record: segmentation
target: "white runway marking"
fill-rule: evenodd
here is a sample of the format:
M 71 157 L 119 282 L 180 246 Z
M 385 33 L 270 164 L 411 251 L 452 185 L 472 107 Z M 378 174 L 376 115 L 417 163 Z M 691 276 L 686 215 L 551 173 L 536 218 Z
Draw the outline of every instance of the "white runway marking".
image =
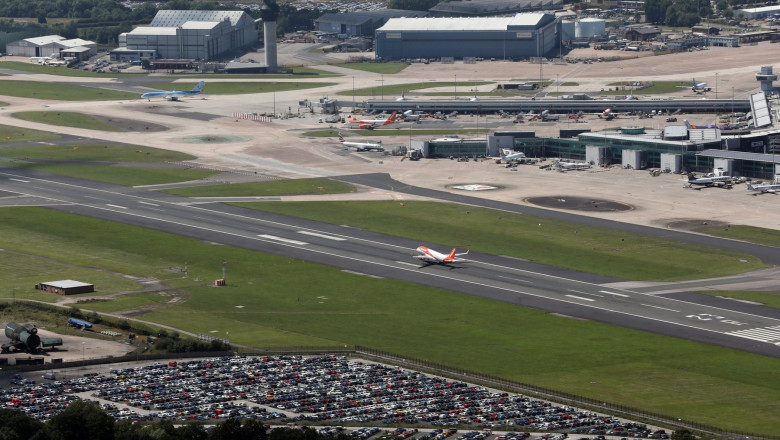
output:
M 346 241 L 347 239 L 345 238 L 332 236 L 330 235 L 323 234 L 307 231 L 298 231 L 299 234 L 301 234 L 313 236 L 332 240 L 337 241 Z
M 654 308 L 670 311 L 679 313 L 681 311 L 677 310 L 658 306 L 648 304 L 641 304 L 641 305 Z
M 727 334 L 757 341 L 771 343 L 775 345 L 780 345 L 780 326 L 774 326 L 772 327 L 756 328 L 752 329 L 742 330 L 727 333 Z
M 300 241 L 288 239 L 281 237 L 270 235 L 265 234 L 261 234 L 257 236 L 263 238 L 270 240 L 278 241 L 286 243 L 293 244 L 301 246 L 307 245 L 308 243 Z
M 605 291 L 601 290 L 600 293 L 603 293 L 616 296 L 623 297 L 629 297 L 629 295 L 622 294 L 613 292 Z
M 139 201 L 139 204 L 143 204 L 153 206 L 161 206 L 159 205 L 154 203 L 142 201 Z
M 580 294 L 591 295 L 591 296 L 602 297 L 603 299 L 603 295 L 600 295 L 593 293 L 584 292 L 572 289 L 568 289 L 568 291 Z
M 564 296 L 577 299 L 591 302 L 595 301 L 594 299 L 586 298 L 573 295 L 568 295 L 568 294 Z
M 116 205 L 110 204 L 106 204 L 106 206 L 107 206 L 120 209 L 124 209 L 124 210 L 128 209 L 127 207 Z
M 9 180 L 25 183 L 29 183 L 29 181 L 28 180 L 24 180 L 15 178 L 10 178 Z

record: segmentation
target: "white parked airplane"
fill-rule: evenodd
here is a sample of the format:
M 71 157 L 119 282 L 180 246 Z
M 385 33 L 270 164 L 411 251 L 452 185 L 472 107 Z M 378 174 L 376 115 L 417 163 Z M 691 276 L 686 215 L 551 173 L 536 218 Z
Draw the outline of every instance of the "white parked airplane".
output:
M 520 160 L 526 158 L 525 153 L 521 152 L 514 152 L 508 149 L 502 149 L 502 155 L 500 156 L 501 160 L 508 162 Z
M 464 253 L 456 253 L 456 248 L 453 248 L 449 254 L 443 254 L 435 251 L 424 246 L 419 246 L 416 250 L 416 254 L 412 255 L 412 257 L 427 264 L 444 264 L 468 261 L 456 257 L 468 254 L 468 250 Z
M 693 173 L 690 173 L 682 179 L 685 183 L 684 187 L 690 187 L 694 185 L 698 185 L 707 187 L 711 187 L 715 186 L 728 188 L 730 189 L 733 185 L 734 178 L 731 176 L 727 176 L 703 177 L 699 178 L 695 177 Z
M 554 168 L 558 169 L 562 171 L 575 170 L 587 169 L 591 167 L 590 163 L 584 162 L 562 162 L 558 159 L 555 159 L 553 164 Z
M 358 152 L 368 151 L 373 150 L 380 151 L 380 152 L 385 150 L 380 143 L 366 143 L 346 141 L 340 132 L 339 134 L 339 140 L 341 144 L 347 147 L 351 147 L 356 148 Z
M 747 187 L 748 190 L 756 192 L 755 195 L 766 193 L 770 193 L 777 194 L 778 191 L 780 191 L 780 184 L 773 184 L 759 185 L 753 186 L 752 184 L 748 184 Z
M 411 110 L 407 110 L 402 114 L 404 121 L 406 121 L 415 122 L 420 120 L 422 115 L 420 114 L 416 114 Z
M 174 89 L 173 91 L 148 92 L 141 95 L 141 97 L 149 100 L 153 97 L 160 97 L 170 101 L 178 101 L 179 97 L 186 97 L 193 96 L 201 94 L 204 85 L 204 81 L 200 81 L 191 91 L 178 91 Z
M 711 91 L 711 87 L 707 87 L 707 83 L 706 82 L 698 83 L 695 82 L 695 78 L 693 78 L 692 83 L 692 91 L 697 92 L 707 92 Z
M 394 123 L 396 119 L 397 112 L 394 111 L 389 118 L 385 119 L 351 119 L 347 121 L 347 125 L 357 125 L 361 129 L 366 129 L 373 128 L 378 125 L 381 126 L 388 125 Z

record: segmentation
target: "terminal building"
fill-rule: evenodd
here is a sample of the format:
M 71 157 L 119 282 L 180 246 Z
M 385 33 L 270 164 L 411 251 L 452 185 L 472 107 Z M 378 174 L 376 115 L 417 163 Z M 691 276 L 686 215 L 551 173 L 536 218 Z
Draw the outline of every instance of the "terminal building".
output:
M 119 34 L 119 47 L 111 52 L 111 60 L 129 61 L 152 58 L 177 59 L 212 60 L 228 52 L 258 43 L 258 34 L 254 19 L 244 11 L 172 10 L 160 10 L 152 21 L 149 26 L 136 28 L 130 32 Z
M 455 59 L 474 58 L 519 59 L 533 57 L 544 57 L 558 53 L 559 48 L 558 29 L 558 20 L 553 13 L 520 13 L 512 16 L 494 17 L 418 18 L 393 18 L 375 32 L 375 50 L 377 59 L 390 60 L 409 58 L 451 58 Z

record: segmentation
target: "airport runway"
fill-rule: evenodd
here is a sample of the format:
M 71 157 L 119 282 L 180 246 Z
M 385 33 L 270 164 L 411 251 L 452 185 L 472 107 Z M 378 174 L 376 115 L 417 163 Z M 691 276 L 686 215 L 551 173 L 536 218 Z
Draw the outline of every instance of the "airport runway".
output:
M 12 205 L 17 200 L 28 205 L 33 203 L 64 211 L 168 232 L 191 237 L 341 268 L 352 272 L 401 280 L 575 317 L 584 318 L 780 358 L 780 315 L 773 309 L 745 304 L 735 307 L 724 301 L 710 304 L 632 290 L 611 288 L 607 286 L 619 280 L 529 263 L 518 259 L 474 253 L 469 254 L 469 262 L 457 265 L 420 267 L 409 255 L 419 242 L 355 229 L 218 204 L 194 204 L 192 200 L 139 188 L 130 188 L 47 175 L 21 170 L 0 168 L 0 183 L 6 192 L 18 194 L 19 198 L 0 199 L 1 203 Z M 387 183 L 380 175 L 352 179 Z M 688 235 L 660 229 L 644 228 L 669 236 Z M 636 228 L 645 233 L 642 227 L 618 223 L 609 227 Z M 428 191 L 404 185 L 394 190 Z M 498 202 L 480 201 L 489 206 Z M 560 214 L 567 219 L 577 216 Z M 743 246 L 729 241 L 729 246 Z

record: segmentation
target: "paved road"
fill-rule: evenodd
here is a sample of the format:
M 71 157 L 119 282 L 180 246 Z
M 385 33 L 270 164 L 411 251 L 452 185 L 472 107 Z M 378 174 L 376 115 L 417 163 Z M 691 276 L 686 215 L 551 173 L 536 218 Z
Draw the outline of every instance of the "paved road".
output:
M 145 227 L 196 238 L 342 268 L 353 272 L 401 280 L 495 300 L 693 340 L 772 356 L 780 358 L 780 316 L 772 309 L 757 306 L 699 303 L 626 289 L 608 287 L 619 280 L 535 264 L 516 259 L 476 253 L 469 254 L 469 262 L 452 267 L 434 266 L 421 267 L 410 258 L 411 250 L 419 244 L 413 241 L 341 226 L 288 217 L 219 204 L 196 204 L 188 199 L 137 188 L 131 188 L 38 174 L 34 172 L 0 168 L 0 188 L 20 196 L 0 200 L 8 204 L 19 202 L 47 205 L 53 209 Z

